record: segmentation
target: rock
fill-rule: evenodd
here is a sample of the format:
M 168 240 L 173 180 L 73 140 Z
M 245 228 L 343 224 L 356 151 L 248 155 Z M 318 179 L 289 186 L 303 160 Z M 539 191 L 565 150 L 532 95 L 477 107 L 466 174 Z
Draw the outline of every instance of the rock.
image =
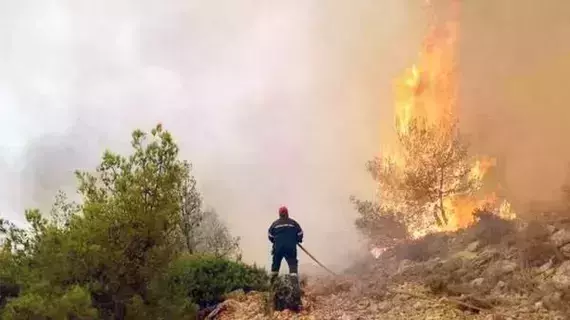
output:
M 565 245 L 560 248 L 561 253 L 567 258 L 570 258 L 570 243 Z
M 562 290 L 570 289 L 570 261 L 566 261 L 560 265 L 556 270 L 556 274 L 552 277 L 552 281 L 555 287 Z
M 471 286 L 476 287 L 481 287 L 485 280 L 484 278 L 477 278 L 471 281 Z
M 480 242 L 478 241 L 474 241 L 467 246 L 466 251 L 470 252 L 474 252 L 478 250 L 480 245 Z
M 478 258 L 478 255 L 475 253 L 471 251 L 467 251 L 467 250 L 466 251 L 462 251 L 455 253 L 452 257 L 452 259 L 471 260 L 474 260 Z
M 431 259 L 424 263 L 425 268 L 433 270 L 433 269 L 441 267 L 443 264 L 441 258 L 437 257 L 432 259 Z
M 498 281 L 494 289 L 498 291 L 499 291 L 505 288 L 506 287 L 506 283 L 502 281 Z
M 556 231 L 556 227 L 552 225 L 547 225 L 546 228 L 550 234 L 554 234 Z
M 500 260 L 490 265 L 486 272 L 489 276 L 495 277 L 499 277 L 511 273 L 517 269 L 518 267 L 517 263 L 512 261 L 506 260 Z
M 562 300 L 562 294 L 559 292 L 555 292 L 550 294 L 543 297 L 541 302 L 543 303 L 544 308 L 548 309 L 549 310 L 559 310 L 563 303 Z
M 273 286 L 273 301 L 274 309 L 278 311 L 282 311 L 287 309 L 292 311 L 299 312 L 302 306 L 301 295 L 301 289 L 298 277 L 294 275 L 285 275 L 279 277 L 275 282 Z
M 553 264 L 553 260 L 552 259 L 550 260 L 537 269 L 537 274 L 541 274 L 546 272 L 551 269 L 552 269 Z
M 398 267 L 397 273 L 400 274 L 401 274 L 405 272 L 413 266 L 413 262 L 411 260 L 405 259 L 401 261 Z
M 382 312 L 386 312 L 392 309 L 392 305 L 387 301 L 382 301 L 376 305 L 375 306 L 377 307 L 377 311 Z
M 561 229 L 553 234 L 550 239 L 557 247 L 561 247 L 565 245 L 570 243 L 570 231 L 565 229 Z
M 220 313 L 224 311 L 227 307 L 229 303 L 227 301 L 219 304 L 210 312 L 208 314 L 204 319 L 205 320 L 212 320 L 217 318 Z

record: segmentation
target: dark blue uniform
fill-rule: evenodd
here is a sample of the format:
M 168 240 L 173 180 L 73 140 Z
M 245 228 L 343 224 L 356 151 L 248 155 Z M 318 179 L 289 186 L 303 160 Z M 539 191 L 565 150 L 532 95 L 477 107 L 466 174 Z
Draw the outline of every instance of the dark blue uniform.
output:
M 295 274 L 298 272 L 297 248 L 297 244 L 302 242 L 303 238 L 303 232 L 300 226 L 297 222 L 286 215 L 273 222 L 268 231 L 268 238 L 273 244 L 273 248 L 272 253 L 273 257 L 271 270 L 273 274 L 278 274 L 280 267 L 283 257 L 287 262 L 289 267 L 289 272 Z

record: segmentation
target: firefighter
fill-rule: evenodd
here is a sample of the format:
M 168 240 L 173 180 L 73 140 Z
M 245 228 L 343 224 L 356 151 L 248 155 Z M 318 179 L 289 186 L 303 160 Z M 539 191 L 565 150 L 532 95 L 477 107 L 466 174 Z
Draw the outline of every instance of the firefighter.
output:
M 279 208 L 279 219 L 273 222 L 269 228 L 268 233 L 269 241 L 273 244 L 272 255 L 271 277 L 272 283 L 277 278 L 282 260 L 284 258 L 288 265 L 290 274 L 297 276 L 298 271 L 297 248 L 297 243 L 302 243 L 303 237 L 303 232 L 299 224 L 294 220 L 289 217 L 288 209 L 285 205 Z

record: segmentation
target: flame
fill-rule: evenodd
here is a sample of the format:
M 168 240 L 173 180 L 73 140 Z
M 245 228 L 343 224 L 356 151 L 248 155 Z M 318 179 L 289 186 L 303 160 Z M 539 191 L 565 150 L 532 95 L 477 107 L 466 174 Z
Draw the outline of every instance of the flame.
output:
M 486 175 L 488 173 L 490 169 L 496 166 L 496 159 L 490 157 L 484 156 L 477 159 L 470 173 L 472 178 L 481 181 Z
M 455 48 L 458 35 L 458 23 L 454 21 L 443 24 L 438 24 L 434 15 L 432 27 L 423 42 L 418 63 L 405 71 L 401 78 L 395 80 L 396 130 L 405 135 L 413 118 L 420 119 L 429 124 L 436 123 L 452 115 L 455 108 L 458 88 L 455 76 Z M 452 18 L 456 20 L 458 8 L 455 4 L 452 11 Z
M 432 26 L 422 44 L 418 62 L 406 70 L 401 77 L 396 79 L 394 88 L 395 106 L 395 129 L 398 134 L 405 135 L 409 133 L 410 124 L 414 120 L 419 120 L 419 124 L 451 124 L 452 120 L 456 118 L 457 108 L 458 82 L 456 76 L 456 43 L 459 35 L 458 28 L 459 1 L 453 0 L 450 18 L 442 23 L 432 12 Z M 446 198 L 443 205 L 449 216 L 449 223 L 443 227 L 443 231 L 451 231 L 466 227 L 474 222 L 473 212 L 478 208 L 490 207 L 499 209 L 499 214 L 507 219 L 516 217 L 508 201 L 504 200 L 498 205 L 499 200 L 496 194 L 493 192 L 487 195 L 464 195 Z M 470 172 L 471 179 L 482 185 L 489 171 L 496 166 L 496 159 L 484 156 L 476 158 Z M 390 152 L 390 157 L 395 165 L 400 166 L 405 165 L 397 152 Z M 413 236 L 417 237 L 425 234 L 430 231 L 426 228 L 421 230 L 411 230 Z M 426 1 L 427 6 L 431 7 L 431 1 Z

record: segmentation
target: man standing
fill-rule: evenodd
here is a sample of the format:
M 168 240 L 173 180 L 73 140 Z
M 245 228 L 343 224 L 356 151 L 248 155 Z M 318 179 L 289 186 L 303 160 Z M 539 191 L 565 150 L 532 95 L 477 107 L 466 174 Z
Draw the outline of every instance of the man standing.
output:
M 271 278 L 272 282 L 277 278 L 282 260 L 284 257 L 288 264 L 290 274 L 297 275 L 298 271 L 297 248 L 297 243 L 302 243 L 303 237 L 303 232 L 299 224 L 294 220 L 290 218 L 287 207 L 283 206 L 279 208 L 279 219 L 272 223 L 268 231 L 268 239 L 273 243 L 272 255 Z

